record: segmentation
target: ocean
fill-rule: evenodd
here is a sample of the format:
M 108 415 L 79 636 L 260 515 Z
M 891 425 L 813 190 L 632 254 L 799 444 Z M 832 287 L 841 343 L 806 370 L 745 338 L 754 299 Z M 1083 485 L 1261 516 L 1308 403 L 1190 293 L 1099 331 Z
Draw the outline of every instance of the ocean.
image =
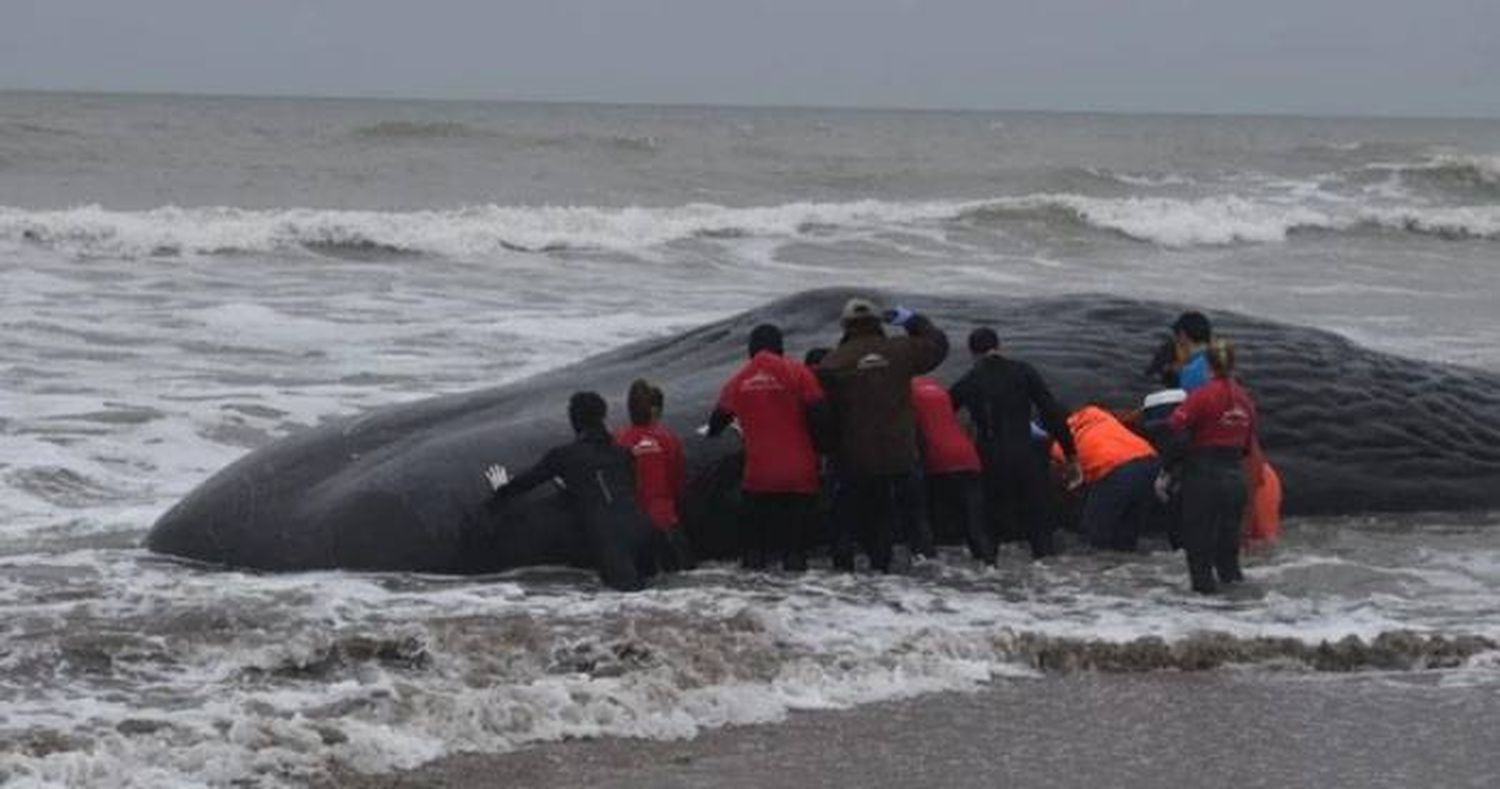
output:
M 473 578 L 331 572 L 275 575 L 198 566 L 148 554 L 139 544 L 155 518 L 206 477 L 247 451 L 338 415 L 512 381 L 642 338 L 679 331 L 806 288 L 830 284 L 1024 296 L 1091 292 L 1183 302 L 1331 329 L 1379 350 L 1500 370 L 1500 121 L 717 108 L 0 93 L 0 490 L 0 784 L 95 786 L 299 785 L 346 773 L 381 775 L 461 753 L 499 754 L 553 740 L 596 737 L 689 738 L 733 724 L 776 723 L 795 713 L 1055 681 L 1058 675 L 1204 671 L 1254 677 L 1293 696 L 1337 675 L 1339 694 L 1409 682 L 1493 712 L 1500 701 L 1500 512 L 1370 515 L 1290 520 L 1281 549 L 1250 561 L 1248 591 L 1212 600 L 1188 596 L 1179 554 L 1108 557 L 1077 552 L 1037 565 L 1011 546 L 991 573 L 953 553 L 907 577 L 753 574 L 713 565 L 636 596 L 601 592 L 587 573 L 552 568 Z M 1493 747 L 1470 750 L 1475 769 L 1500 765 Z

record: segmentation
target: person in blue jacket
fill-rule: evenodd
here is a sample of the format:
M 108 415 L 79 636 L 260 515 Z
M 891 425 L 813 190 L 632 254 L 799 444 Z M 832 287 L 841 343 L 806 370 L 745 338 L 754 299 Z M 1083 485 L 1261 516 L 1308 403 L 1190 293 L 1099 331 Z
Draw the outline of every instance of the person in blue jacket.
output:
M 1190 393 L 1209 382 L 1212 376 L 1207 352 L 1213 337 L 1211 322 L 1202 312 L 1190 311 L 1181 314 L 1171 326 L 1177 350 L 1177 358 L 1184 360 L 1178 374 L 1178 387 Z

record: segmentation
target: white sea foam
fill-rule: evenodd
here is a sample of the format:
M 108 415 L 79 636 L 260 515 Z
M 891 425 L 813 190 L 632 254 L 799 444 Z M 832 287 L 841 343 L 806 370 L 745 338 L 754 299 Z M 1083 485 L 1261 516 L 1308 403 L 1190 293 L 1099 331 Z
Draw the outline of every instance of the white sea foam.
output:
M 1500 154 L 1488 155 L 1466 153 L 1438 152 L 1423 160 L 1411 162 L 1373 162 L 1362 167 L 1366 171 L 1391 173 L 1404 176 L 1425 176 L 1442 178 L 1479 185 L 1500 186 Z
M 1309 644 L 1401 630 L 1500 637 L 1500 621 L 1491 603 L 1496 550 L 1438 544 L 1412 562 L 1403 536 L 1369 540 L 1348 536 L 1330 552 L 1299 549 L 1249 571 L 1274 591 L 1237 599 L 1199 600 L 1185 594 L 1179 557 L 1164 553 L 1123 563 L 1082 556 L 1034 566 L 1008 550 L 999 574 L 980 573 L 957 555 L 914 578 L 853 576 L 817 572 L 798 578 L 707 568 L 637 596 L 590 592 L 584 575 L 532 571 L 497 579 L 445 579 L 324 573 L 275 576 L 189 569 L 120 551 L 84 551 L 0 560 L 0 595 L 15 631 L 0 690 L 13 698 L 0 737 L 20 749 L 0 749 L 0 777 L 70 785 L 189 785 L 254 779 L 269 785 L 300 782 L 334 761 L 362 771 L 386 771 L 462 750 L 503 751 L 531 742 L 605 735 L 676 739 L 724 725 L 776 721 L 795 709 L 827 709 L 1036 676 L 1027 661 L 1035 638 L 1120 643 L 1150 637 L 1174 644 L 1210 631 L 1240 638 L 1285 638 Z M 56 665 L 41 695 L 21 694 L 27 672 L 49 660 Z M 1463 684 L 1495 675 L 1495 661 L 1478 655 L 1460 668 Z M 1372 573 L 1357 594 L 1344 595 L 1326 580 L 1351 571 Z M 24 582 L 27 572 L 74 579 L 70 595 Z
M 264 210 L 166 207 L 147 211 L 118 211 L 91 206 L 49 212 L 0 207 L 0 240 L 43 245 L 79 257 L 137 257 L 250 253 L 409 254 L 475 260 L 522 251 L 581 249 L 638 252 L 694 238 L 733 243 L 738 239 L 816 237 L 833 229 L 871 235 L 886 231 L 919 230 L 967 216 L 1053 209 L 1069 212 L 1087 224 L 1169 247 L 1279 242 L 1298 229 L 1346 230 L 1368 224 L 1413 233 L 1486 239 L 1500 238 L 1500 206 L 1482 205 L 1449 207 L 1387 201 L 1360 205 L 1317 190 L 1316 184 L 1301 184 L 1301 190 L 1250 196 L 1234 194 L 1194 198 L 1156 196 L 1108 198 L 1066 193 L 1025 195 L 984 200 L 903 202 L 868 200 L 843 203 L 795 203 L 750 208 L 697 204 L 661 208 L 541 207 L 480 206 L 444 211 L 383 212 L 306 209 Z
M 90 206 L 57 211 L 31 211 L 0 207 L 0 238 L 38 243 L 77 255 L 136 257 L 177 253 L 270 252 L 316 247 L 387 249 L 465 259 L 508 251 L 565 248 L 635 250 L 697 237 L 794 236 L 805 226 L 858 227 L 878 228 L 903 222 L 942 218 L 953 213 L 952 203 L 902 203 L 867 200 L 844 203 L 803 203 L 743 208 L 696 204 L 665 208 L 528 207 L 480 206 L 444 211 L 383 212 L 303 209 L 263 210 L 166 207 L 142 212 L 116 211 Z

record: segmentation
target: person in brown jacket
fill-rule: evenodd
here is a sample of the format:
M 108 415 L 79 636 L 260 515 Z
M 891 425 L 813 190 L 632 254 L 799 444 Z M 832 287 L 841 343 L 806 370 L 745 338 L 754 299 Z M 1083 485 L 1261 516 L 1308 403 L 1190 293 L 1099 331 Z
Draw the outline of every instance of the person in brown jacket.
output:
M 882 314 L 870 300 L 855 297 L 846 304 L 840 317 L 845 339 L 819 363 L 818 371 L 832 404 L 837 431 L 833 454 L 837 479 L 834 562 L 838 569 L 853 569 L 852 538 L 860 534 L 873 569 L 889 572 L 898 514 L 907 530 L 906 541 L 915 556 L 932 554 L 931 535 L 922 516 L 915 473 L 919 462 L 910 380 L 938 367 L 948 354 L 948 338 L 926 318 L 901 306 Z M 881 322 L 904 328 L 907 336 L 887 337 Z

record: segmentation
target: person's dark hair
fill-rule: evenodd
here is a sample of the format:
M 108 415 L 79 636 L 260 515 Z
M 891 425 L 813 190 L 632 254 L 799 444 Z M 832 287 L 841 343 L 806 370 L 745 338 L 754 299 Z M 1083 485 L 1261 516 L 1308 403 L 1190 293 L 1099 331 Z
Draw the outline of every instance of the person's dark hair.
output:
M 1212 338 L 1212 328 L 1209 320 L 1202 312 L 1190 311 L 1181 314 L 1174 322 L 1171 327 L 1174 332 L 1182 332 L 1192 341 L 1196 343 L 1208 343 Z
M 650 425 L 664 409 L 664 395 L 661 389 L 645 379 L 638 379 L 631 384 L 627 394 L 627 409 L 631 423 L 637 426 Z
M 1209 346 L 1207 353 L 1210 368 L 1217 377 L 1227 377 L 1231 376 L 1235 368 L 1236 359 L 1234 345 L 1226 339 L 1219 339 L 1212 342 Z
M 753 356 L 762 351 L 768 351 L 780 355 L 784 352 L 782 331 L 774 324 L 762 324 L 755 327 L 751 332 L 749 338 L 749 354 Z
M 981 327 L 973 330 L 968 337 L 968 346 L 971 353 L 979 355 L 995 350 L 999 347 L 999 337 L 993 329 L 988 327 Z
M 830 349 L 825 347 L 816 347 L 807 351 L 803 360 L 804 364 L 810 367 L 817 366 L 830 353 Z
M 588 429 L 604 429 L 607 412 L 607 403 L 598 393 L 590 391 L 576 392 L 570 397 L 568 405 L 568 414 L 570 422 L 575 432 L 581 433 Z
M 1150 361 L 1143 371 L 1143 375 L 1149 378 L 1154 378 L 1167 388 L 1176 388 L 1179 383 L 1179 377 L 1177 369 L 1177 354 L 1178 350 L 1175 338 L 1168 336 L 1158 346 Z

